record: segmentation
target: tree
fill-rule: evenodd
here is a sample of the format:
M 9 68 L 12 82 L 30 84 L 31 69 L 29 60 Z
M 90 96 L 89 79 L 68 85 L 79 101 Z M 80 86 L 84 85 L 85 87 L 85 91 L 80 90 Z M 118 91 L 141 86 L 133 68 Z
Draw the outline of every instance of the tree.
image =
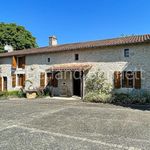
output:
M 33 35 L 22 26 L 17 25 L 13 23 L 8 24 L 2 23 L 0 23 L 0 51 L 3 51 L 4 50 L 4 46 L 7 44 L 12 46 L 14 50 L 19 50 L 33 48 L 37 47 L 36 38 L 32 36 Z

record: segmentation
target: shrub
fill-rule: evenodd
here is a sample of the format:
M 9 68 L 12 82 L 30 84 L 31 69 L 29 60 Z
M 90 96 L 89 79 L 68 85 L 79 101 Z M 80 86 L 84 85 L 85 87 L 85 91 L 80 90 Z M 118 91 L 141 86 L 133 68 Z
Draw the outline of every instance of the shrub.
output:
M 85 92 L 86 94 L 84 98 L 84 101 L 89 102 L 93 102 L 98 103 L 100 102 L 105 103 L 130 104 L 143 104 L 150 103 L 150 94 L 141 90 L 140 91 L 134 90 L 127 94 L 122 93 L 118 94 L 112 94 L 112 90 L 111 85 L 107 83 L 106 79 L 103 72 L 99 72 L 101 71 L 99 69 L 97 72 L 93 74 L 89 77 L 86 79 L 85 86 Z
M 107 80 L 104 75 L 104 73 L 99 70 L 95 73 L 94 73 L 86 79 L 85 85 L 85 89 L 86 93 L 92 92 L 109 94 L 110 93 L 112 89 L 111 90 L 111 86 L 109 83 L 108 84 L 106 80 Z
M 23 90 L 19 90 L 17 96 L 20 98 L 25 98 L 26 96 L 25 92 Z
M 150 95 L 147 94 L 147 95 L 140 94 L 138 93 L 133 94 L 135 95 L 131 94 L 127 94 L 122 93 L 118 94 L 115 94 L 114 96 L 114 100 L 113 98 L 112 103 L 127 104 L 143 104 L 150 103 Z
M 6 97 L 6 93 L 4 92 L 0 92 L 0 98 L 5 97 Z
M 89 102 L 93 102 L 97 103 L 101 102 L 104 103 L 110 103 L 111 101 L 111 85 L 108 83 L 107 82 L 103 72 L 102 73 L 99 69 L 96 73 L 94 73 L 86 79 L 85 86 L 85 90 L 86 94 L 84 98 L 84 101 Z
M 123 104 L 128 103 L 129 100 L 130 102 L 129 97 L 129 95 L 127 94 L 122 93 L 120 94 L 114 94 L 113 98 L 114 96 L 114 98 L 112 102 L 113 103 L 125 103 Z
M 112 99 L 112 98 L 111 94 L 107 94 L 101 93 L 102 94 L 94 92 L 90 92 L 87 94 L 86 95 L 84 98 L 84 101 L 87 102 L 103 103 L 111 103 Z

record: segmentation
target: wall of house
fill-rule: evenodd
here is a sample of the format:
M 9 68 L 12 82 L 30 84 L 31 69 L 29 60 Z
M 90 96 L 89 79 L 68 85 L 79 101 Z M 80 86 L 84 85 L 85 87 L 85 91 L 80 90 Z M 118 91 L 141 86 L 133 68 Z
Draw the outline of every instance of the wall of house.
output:
M 114 71 L 127 71 L 142 70 L 143 74 L 142 85 L 142 89 L 149 89 L 150 91 L 150 62 L 149 58 L 150 54 L 150 44 L 143 44 L 145 45 L 121 46 L 114 47 L 100 48 L 102 49 L 77 50 L 53 53 L 32 55 L 26 56 L 26 65 L 25 69 L 26 79 L 32 80 L 34 87 L 39 87 L 40 85 L 40 72 L 45 72 L 45 70 L 49 68 L 52 65 L 56 64 L 60 64 L 76 62 L 84 63 L 85 62 L 93 65 L 92 69 L 89 72 L 86 76 L 91 76 L 89 75 L 99 69 L 104 72 L 109 82 L 113 85 L 113 79 Z M 2 71 L 1 75 L 7 74 L 9 78 L 11 75 L 10 71 L 11 67 L 11 59 L 7 58 L 4 58 L 0 60 L 1 65 L 0 66 L 2 68 L 8 68 L 4 70 L 6 71 Z M 71 89 L 70 92 L 72 95 L 72 83 L 70 79 L 66 79 L 65 82 L 64 80 L 60 80 L 59 83 L 60 86 L 57 90 L 60 94 L 62 92 L 60 87 L 63 85 L 64 82 L 67 83 L 64 85 Z M 124 54 L 124 49 L 126 49 L 127 48 L 131 49 L 130 50 L 130 57 L 125 59 Z M 74 54 L 79 54 L 79 61 L 75 61 L 74 58 Z M 120 89 L 120 91 L 126 91 L 131 89 Z M 11 90 L 11 84 L 9 84 L 9 90 Z M 51 62 L 48 62 L 48 58 L 50 58 Z M 9 79 L 10 83 L 11 79 Z
M 81 63 L 86 62 L 92 64 L 93 64 L 93 66 L 89 73 L 86 75 L 88 76 L 95 71 L 99 69 L 104 72 L 109 82 L 113 85 L 113 79 L 114 71 L 131 71 L 138 70 L 138 71 L 142 70 L 143 74 L 142 85 L 142 89 L 150 89 L 150 71 L 149 67 L 150 63 L 149 59 L 150 53 L 150 45 L 146 45 L 128 46 L 124 46 L 109 48 L 98 49 L 86 50 L 79 50 L 81 51 L 76 50 L 72 51 L 56 53 L 46 54 L 41 55 L 29 56 L 27 58 L 27 65 L 29 66 L 33 64 L 39 64 L 43 70 L 47 69 L 50 65 L 66 63 L 79 62 Z M 124 49 L 126 49 L 127 48 L 131 49 L 130 50 L 130 57 L 125 59 L 124 54 Z M 74 54 L 75 54 L 78 53 L 79 55 L 79 61 L 74 61 Z M 47 61 L 48 57 L 49 59 L 50 57 L 51 61 L 49 64 Z M 122 91 L 131 90 L 129 89 L 119 89 Z M 37 69 L 39 66 L 37 65 Z M 71 86 L 73 85 L 68 85 Z
M 4 81 L 3 78 L 3 77 L 7 77 L 7 84 L 8 82 L 7 87 L 10 91 L 12 88 L 12 86 L 11 81 L 12 83 L 11 76 L 11 59 L 9 58 L 0 58 L 0 75 L 2 78 L 2 86 Z M 3 86 L 2 89 L 3 91 Z
M 72 73 L 70 72 L 63 72 L 58 74 L 60 74 L 60 79 L 58 81 L 58 87 L 60 95 L 68 96 L 72 96 L 73 94 L 73 86 L 72 82 L 73 84 L 72 77 Z

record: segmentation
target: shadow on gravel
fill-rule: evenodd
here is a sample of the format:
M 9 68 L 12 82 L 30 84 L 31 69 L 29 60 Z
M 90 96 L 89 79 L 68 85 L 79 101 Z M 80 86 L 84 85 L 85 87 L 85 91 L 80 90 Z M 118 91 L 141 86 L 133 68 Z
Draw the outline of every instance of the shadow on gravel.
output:
M 135 104 L 114 104 L 112 105 L 120 106 L 128 108 L 140 110 L 145 111 L 150 111 L 150 104 L 143 105 Z

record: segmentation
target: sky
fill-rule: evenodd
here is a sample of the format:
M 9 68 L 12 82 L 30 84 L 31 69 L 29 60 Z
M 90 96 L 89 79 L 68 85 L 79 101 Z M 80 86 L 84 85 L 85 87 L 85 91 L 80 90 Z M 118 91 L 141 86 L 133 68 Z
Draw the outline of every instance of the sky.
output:
M 145 34 L 150 33 L 150 0 L 0 0 L 0 6 L 1 4 L 0 13 L 0 22 L 11 23 L 15 23 L 23 26 L 33 34 L 33 36 L 37 38 L 37 42 L 40 47 L 48 45 L 48 37 L 52 35 L 57 36 L 59 44 L 88 41 L 119 37 L 123 35 L 141 34 Z

